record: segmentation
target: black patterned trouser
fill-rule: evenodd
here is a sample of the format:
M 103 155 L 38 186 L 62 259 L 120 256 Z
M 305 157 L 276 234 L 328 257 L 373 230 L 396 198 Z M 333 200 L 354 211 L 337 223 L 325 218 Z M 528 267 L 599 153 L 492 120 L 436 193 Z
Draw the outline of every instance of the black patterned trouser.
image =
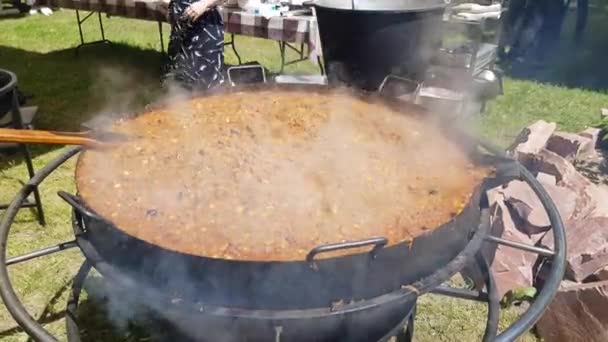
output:
M 168 63 L 164 82 L 174 82 L 183 87 L 193 90 L 205 90 L 224 83 L 223 67 L 224 63 L 224 25 L 220 14 L 217 9 L 210 10 L 202 15 L 198 20 L 191 22 L 187 19 L 182 19 L 184 11 L 194 0 L 172 0 L 169 9 L 172 22 L 172 28 L 168 50 Z

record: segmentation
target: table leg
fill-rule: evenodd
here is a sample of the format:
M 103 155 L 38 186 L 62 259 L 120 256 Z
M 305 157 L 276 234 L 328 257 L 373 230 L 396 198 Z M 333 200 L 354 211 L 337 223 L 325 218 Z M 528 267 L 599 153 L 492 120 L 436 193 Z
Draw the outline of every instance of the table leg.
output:
M 288 43 L 283 41 L 279 41 L 278 44 L 279 44 L 281 63 L 281 67 L 279 73 L 283 73 L 286 66 L 294 64 L 308 60 L 305 56 L 305 44 L 302 43 L 299 48 Z M 298 58 L 287 62 L 286 51 L 287 47 L 298 54 Z M 321 66 L 321 68 L 323 74 L 323 69 Z
M 101 14 L 101 12 L 97 12 L 98 16 L 99 26 L 101 34 L 102 40 L 102 41 L 106 41 L 105 36 L 104 28 L 102 19 Z
M 81 19 L 79 10 L 76 10 L 76 15 L 80 38 L 80 44 L 76 47 L 75 52 L 77 56 L 79 52 L 79 49 L 85 46 L 106 43 L 110 43 L 112 42 L 105 38 L 105 32 L 101 15 L 101 12 L 97 12 L 93 11 L 88 14 L 82 19 Z M 101 37 L 101 39 L 96 41 L 88 42 L 84 42 L 84 36 L 82 30 L 82 24 L 88 20 L 93 14 L 97 13 Z
M 325 71 L 322 59 L 320 56 L 317 56 L 317 63 L 320 70 L 321 75 L 325 76 Z
M 82 29 L 82 23 L 85 21 L 80 19 L 80 14 L 79 10 L 76 10 L 76 14 L 78 26 L 80 38 L 81 44 L 79 45 L 84 45 L 84 39 Z M 84 19 L 86 20 L 92 14 L 90 14 Z
M 238 65 L 242 65 L 242 61 L 240 56 L 236 49 L 235 44 L 235 36 L 234 34 L 230 34 L 230 41 L 226 42 L 224 46 L 231 46 L 234 53 L 237 59 L 238 63 Z
M 162 21 L 159 20 L 158 23 L 158 27 L 160 39 L 161 51 L 161 53 L 164 53 L 165 51 L 164 44 L 163 29 L 162 25 Z
M 279 44 L 280 56 L 281 64 L 279 74 L 283 74 L 286 63 L 285 51 L 285 47 L 286 43 L 281 41 L 279 41 L 278 44 Z

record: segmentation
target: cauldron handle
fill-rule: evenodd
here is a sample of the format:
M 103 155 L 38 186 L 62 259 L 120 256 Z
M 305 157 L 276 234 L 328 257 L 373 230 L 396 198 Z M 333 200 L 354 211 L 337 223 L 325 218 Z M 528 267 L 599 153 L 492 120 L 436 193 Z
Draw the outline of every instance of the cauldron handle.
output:
M 85 207 L 79 197 L 68 193 L 64 191 L 59 191 L 58 196 L 68 203 L 71 206 L 80 214 L 93 219 L 103 221 L 103 218 L 89 209 Z
M 319 246 L 314 248 L 307 254 L 306 261 L 310 263 L 314 263 L 314 259 L 318 254 L 342 250 L 356 248 L 367 246 L 374 246 L 370 253 L 373 255 L 379 249 L 383 247 L 388 243 L 388 239 L 384 237 L 377 237 L 364 240 L 341 243 L 331 244 Z

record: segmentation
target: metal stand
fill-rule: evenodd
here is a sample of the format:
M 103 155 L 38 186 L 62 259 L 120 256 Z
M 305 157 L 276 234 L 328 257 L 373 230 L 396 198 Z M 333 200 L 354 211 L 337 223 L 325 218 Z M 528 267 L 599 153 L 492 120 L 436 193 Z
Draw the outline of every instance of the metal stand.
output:
M 72 290 L 68 298 L 66 309 L 66 333 L 68 342 L 81 342 L 80 331 L 77 322 L 77 312 L 80 295 L 85 281 L 92 268 L 92 264 L 88 261 L 85 261 L 81 266 L 77 274 L 74 278 L 72 284 Z
M 101 16 L 101 12 L 95 12 L 95 11 L 88 13 L 82 20 L 80 16 L 80 11 L 76 8 L 76 14 L 79 32 L 80 38 L 81 43 L 77 46 L 75 51 L 78 56 L 79 49 L 85 46 L 107 43 L 110 44 L 112 42 L 105 38 L 105 34 L 102 17 Z M 84 42 L 84 36 L 82 30 L 82 24 L 87 21 L 87 20 L 96 13 L 97 13 L 101 38 L 102 39 L 90 42 Z
M 3 74 L 9 77 L 10 81 L 4 87 L 0 88 L 0 98 L 7 95 L 11 97 L 12 107 L 11 111 L 12 119 L 12 126 L 16 129 L 26 129 L 22 119 L 18 97 L 16 90 L 17 84 L 17 78 L 15 74 L 9 71 L 0 69 L 0 74 Z M 39 191 L 38 186 L 34 185 L 31 190 L 34 196 L 34 202 L 27 201 L 27 195 L 23 200 L 19 202 L 19 208 L 36 208 L 38 222 L 43 226 L 46 224 Z M 35 176 L 35 171 L 33 166 L 31 154 L 28 145 L 24 144 L 19 144 L 19 149 L 24 158 L 30 180 Z M 0 210 L 5 210 L 9 208 L 9 205 L 4 204 L 0 204 Z
M 66 334 L 68 342 L 81 342 L 80 329 L 78 325 L 78 309 L 80 296 L 86 279 L 93 266 L 87 259 L 81 266 L 72 282 L 72 288 L 67 300 L 65 320 L 66 320 Z M 414 306 L 411 312 L 393 329 L 384 337 L 377 342 L 388 342 L 391 338 L 395 338 L 397 342 L 412 342 L 414 334 L 414 325 L 416 314 L 416 306 Z
M 454 274 L 469 261 L 475 261 L 476 265 L 485 277 L 485 292 L 481 292 L 441 286 L 432 279 L 441 279 L 436 276 L 426 278 L 417 283 L 415 292 L 408 292 L 414 298 L 423 293 L 429 292 L 469 300 L 489 302 L 488 319 L 483 341 L 511 342 L 515 340 L 536 323 L 553 299 L 558 289 L 565 270 L 566 244 L 564 227 L 556 207 L 543 187 L 527 169 L 515 162 L 516 167 L 512 170 L 512 178 L 524 180 L 539 198 L 549 218 L 555 243 L 554 250 L 531 246 L 488 235 L 488 227 L 479 229 L 474 235 L 469 246 L 443 269 L 437 271 L 438 274 Z M 482 240 L 489 244 L 497 244 L 537 254 L 547 259 L 551 266 L 544 284 L 534 301 L 523 315 L 502 333 L 498 334 L 499 301 L 493 277 L 488 264 L 481 254 Z M 86 237 L 86 232 L 74 228 L 76 240 L 7 260 L 6 256 L 8 235 L 20 205 L 45 178 L 61 165 L 79 152 L 80 148 L 72 148 L 52 161 L 35 175 L 16 195 L 0 223 L 0 293 L 9 312 L 26 333 L 34 339 L 43 342 L 58 340 L 42 327 L 27 311 L 15 293 L 8 272 L 8 265 L 13 264 L 78 246 L 103 276 L 116 274 L 112 267 L 89 250 L 91 246 Z M 91 268 L 88 261 L 81 269 L 76 278 L 73 294 L 68 304 L 67 326 L 69 335 L 78 330 L 74 315 L 82 283 Z M 415 310 L 387 337 L 397 336 L 398 341 L 411 341 L 413 333 Z M 486 150 L 500 160 L 508 161 L 510 165 L 514 162 L 501 150 L 485 142 L 478 140 L 476 145 Z M 136 283 L 128 278 L 118 277 L 112 280 L 127 288 L 142 290 Z M 214 309 L 208 308 L 207 312 L 211 313 Z
M 87 259 L 81 266 L 72 282 L 72 288 L 67 301 L 65 321 L 66 319 L 66 334 L 68 342 L 81 342 L 80 330 L 78 324 L 77 314 L 80 296 L 86 279 L 93 266 Z M 388 342 L 391 338 L 395 338 L 397 342 L 412 342 L 414 334 L 414 325 L 416 314 L 416 306 L 414 306 L 411 312 L 393 329 L 384 337 L 377 342 Z

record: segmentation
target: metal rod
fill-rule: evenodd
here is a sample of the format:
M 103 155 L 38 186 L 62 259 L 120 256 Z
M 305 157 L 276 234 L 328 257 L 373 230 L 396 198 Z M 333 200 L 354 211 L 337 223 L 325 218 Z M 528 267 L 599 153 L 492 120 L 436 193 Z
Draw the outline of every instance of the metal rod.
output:
M 305 53 L 303 42 L 299 49 L 296 47 L 288 43 L 283 41 L 279 41 L 278 44 L 279 44 L 281 59 L 281 68 L 279 73 L 283 73 L 285 67 L 291 65 L 299 63 L 308 60 L 308 58 L 304 57 Z M 291 61 L 287 61 L 286 52 L 287 54 L 287 48 L 293 50 L 299 57 Z M 319 64 L 321 70 L 321 74 L 325 74 L 324 73 L 323 67 Z
M 554 298 L 558 290 L 565 273 L 566 257 L 566 252 L 567 246 L 564 225 L 558 210 L 555 204 L 547 192 L 530 171 L 521 166 L 520 171 L 522 179 L 526 182 L 538 197 L 548 215 L 552 229 L 554 240 L 554 250 L 551 260 L 551 269 L 542 288 L 532 304 L 520 318 L 508 328 L 496 337 L 495 342 L 508 342 L 516 340 L 522 334 L 533 326 L 540 318 Z M 478 143 L 488 151 L 499 157 L 510 158 L 504 151 L 479 138 Z
M 414 302 L 410 311 L 400 322 L 383 337 L 376 342 L 388 342 L 394 338 L 398 341 L 407 341 L 407 333 L 405 333 L 405 329 L 413 334 L 413 323 L 415 318 L 416 312 L 416 302 Z
M 325 76 L 325 72 L 322 60 L 320 56 L 317 56 L 317 63 L 319 67 L 321 75 Z
M 16 77 L 13 73 L 10 77 L 15 79 L 15 83 L 11 91 L 11 115 L 13 128 L 18 129 L 25 129 L 25 127 L 20 109 L 20 106 L 18 96 L 16 89 Z M 34 177 L 35 173 L 32 161 L 32 157 L 28 145 L 24 144 L 19 144 L 19 148 L 20 148 L 24 158 L 30 180 Z M 36 185 L 33 190 L 35 200 L 34 205 L 37 209 L 37 218 L 39 223 L 43 226 L 45 225 L 45 219 L 38 187 Z M 23 204 L 20 208 L 24 208 Z
M 24 201 L 24 203 L 19 207 L 24 208 L 32 208 L 37 207 L 37 204 L 35 203 L 27 202 L 29 201 Z M 4 210 L 8 209 L 9 205 L 7 204 L 3 204 L 1 205 L 0 206 L 0 210 Z
M 397 335 L 395 338 L 395 342 L 412 342 L 414 339 L 414 327 L 416 316 L 416 311 L 417 307 L 415 304 L 412 312 L 408 320 L 405 330 L 402 329 Z
M 39 170 L 37 174 L 18 192 L 0 221 L 0 294 L 7 309 L 20 327 L 33 339 L 40 342 L 54 342 L 58 340 L 41 326 L 28 312 L 18 298 L 11 283 L 6 262 L 7 241 L 10 229 L 19 209 L 20 204 L 31 194 L 33 186 L 37 186 L 53 171 L 80 151 L 80 148 L 70 148 L 64 153 Z
M 105 32 L 101 15 L 101 12 L 92 11 L 87 14 L 82 20 L 80 17 L 79 10 L 76 10 L 76 13 L 80 38 L 81 42 L 76 48 L 75 52 L 78 56 L 80 48 L 85 46 L 103 43 L 110 43 L 112 42 L 105 38 Z M 96 41 L 85 43 L 83 34 L 82 29 L 82 24 L 90 18 L 90 17 L 96 13 L 98 14 L 99 25 L 102 39 Z
M 39 250 L 15 257 L 6 260 L 6 265 L 8 266 L 30 260 L 36 258 L 56 253 L 62 251 L 77 247 L 76 240 L 73 241 L 65 242 L 57 245 Z
M 486 275 L 486 287 L 488 299 L 488 304 L 487 323 L 482 340 L 482 342 L 493 342 L 496 338 L 498 332 L 500 316 L 500 297 L 497 290 L 496 283 L 489 265 L 487 261 L 483 256 L 481 252 L 477 252 L 476 259 L 478 266 L 482 273 Z
M 81 21 L 79 18 L 79 22 L 82 24 L 83 23 L 91 17 L 95 12 L 89 12 Z
M 486 236 L 486 241 L 495 243 L 513 248 L 518 249 L 529 252 L 538 254 L 547 257 L 552 257 L 556 254 L 554 251 L 544 248 L 529 245 L 513 241 L 507 240 L 490 235 Z
M 431 291 L 431 293 L 444 296 L 461 299 L 482 302 L 488 302 L 488 294 L 484 292 L 475 291 L 466 289 L 455 288 L 447 286 L 441 286 Z
M 278 44 L 279 44 L 281 63 L 281 67 L 279 73 L 281 74 L 284 72 L 285 66 L 286 57 L 285 54 L 286 53 L 285 48 L 285 42 L 279 41 Z
M 240 56 L 236 48 L 235 43 L 235 35 L 233 34 L 230 35 L 231 39 L 230 42 L 229 42 L 224 45 L 229 45 L 231 46 L 234 53 L 237 58 L 238 64 L 241 65 L 242 65 L 242 61 Z
M 159 34 L 160 36 L 161 52 L 163 53 L 165 52 L 164 45 L 163 30 L 162 25 L 162 21 L 159 20 L 158 23 Z
M 74 279 L 73 278 L 72 289 L 67 302 L 65 319 L 66 323 L 66 333 L 68 342 L 81 342 L 80 331 L 77 322 L 77 310 L 81 292 L 85 281 L 92 268 L 92 264 L 87 260 L 85 260 Z
M 36 185 L 33 189 L 34 199 L 34 205 L 36 208 L 37 214 L 37 218 L 40 225 L 45 226 L 46 223 L 42 206 L 41 198 L 38 187 Z M 26 144 L 21 144 L 22 152 L 24 156 L 26 165 L 30 179 L 34 177 L 35 173 L 29 148 Z
M 301 54 L 303 57 L 304 48 L 304 44 L 301 44 L 301 49 L 299 49 L 296 47 L 292 45 L 287 42 L 283 42 L 281 43 L 285 45 L 283 46 L 290 48 L 290 49 L 298 54 Z
M 307 58 L 303 58 L 305 59 L 298 59 L 286 62 L 285 65 L 286 66 L 287 66 L 299 63 L 307 60 Z
M 101 15 L 101 12 L 97 12 L 98 16 L 100 31 L 101 31 L 102 41 L 105 41 L 105 35 L 103 23 Z
M 81 43 L 81 45 L 84 44 L 84 39 L 81 25 L 82 25 L 80 18 L 79 10 L 77 9 L 76 8 L 76 13 L 78 26 Z

